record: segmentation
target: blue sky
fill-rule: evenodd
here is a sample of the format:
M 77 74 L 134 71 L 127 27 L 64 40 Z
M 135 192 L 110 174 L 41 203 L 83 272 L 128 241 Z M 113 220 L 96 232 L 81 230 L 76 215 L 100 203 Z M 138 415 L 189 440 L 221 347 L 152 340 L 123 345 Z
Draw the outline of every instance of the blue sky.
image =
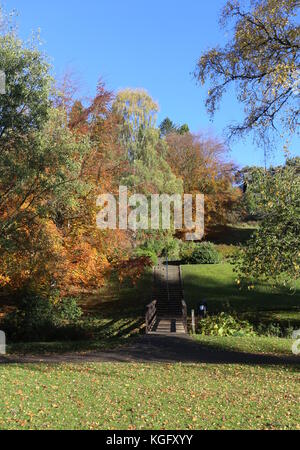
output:
M 208 87 L 197 86 L 192 74 L 201 53 L 211 46 L 224 43 L 226 39 L 225 30 L 220 30 L 218 23 L 219 13 L 226 0 L 151 0 L 4 0 L 4 6 L 7 12 L 15 8 L 19 14 L 18 21 L 21 37 L 28 37 L 32 31 L 40 28 L 45 51 L 49 56 L 54 69 L 55 76 L 60 77 L 67 71 L 73 72 L 80 85 L 81 94 L 85 96 L 93 96 L 98 79 L 102 77 L 109 89 L 114 91 L 127 87 L 144 87 L 160 105 L 159 121 L 168 116 L 177 123 L 188 123 L 193 132 L 201 131 L 221 137 L 224 129 L 231 121 L 239 121 L 242 116 L 242 108 L 235 100 L 233 91 L 228 93 L 221 104 L 221 108 L 211 123 L 203 105 Z M 254 145 L 250 139 L 232 145 L 229 157 L 238 165 L 263 164 L 263 152 Z M 269 162 L 276 163 L 282 162 L 283 151 L 279 149 L 275 155 L 271 156 Z M 297 141 L 293 140 L 292 154 L 300 154 L 295 150 Z

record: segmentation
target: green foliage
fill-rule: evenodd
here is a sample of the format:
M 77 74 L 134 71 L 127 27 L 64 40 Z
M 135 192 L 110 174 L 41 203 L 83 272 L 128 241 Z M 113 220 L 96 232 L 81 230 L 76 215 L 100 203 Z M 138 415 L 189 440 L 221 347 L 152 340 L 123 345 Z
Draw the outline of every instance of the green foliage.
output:
M 180 251 L 182 243 L 183 242 L 176 238 L 170 233 L 167 233 L 162 240 L 162 248 L 161 255 L 164 257 L 168 257 L 169 261 L 172 260 L 179 260 L 180 258 Z
M 138 247 L 134 252 L 134 256 L 139 257 L 149 257 L 154 265 L 157 265 L 158 261 L 158 258 L 156 253 L 153 248 L 149 247 L 148 248 L 142 247 Z
M 146 91 L 142 89 L 123 89 L 116 96 L 113 106 L 114 113 L 119 115 L 123 120 L 123 126 L 121 132 L 123 141 L 128 144 L 135 141 L 141 129 L 144 130 L 150 128 L 154 128 L 156 123 L 156 117 L 159 110 L 158 103 L 154 101 Z
M 294 327 L 291 326 L 283 327 L 280 323 L 272 322 L 268 324 L 261 323 L 257 324 L 256 329 L 257 334 L 261 336 L 273 337 L 286 338 L 291 338 L 294 330 Z
M 183 135 L 190 132 L 189 126 L 186 124 L 184 124 L 180 126 L 177 131 L 180 135 Z
M 171 169 L 164 157 L 166 153 L 166 143 L 160 139 L 158 130 L 149 128 L 145 130 L 141 130 L 136 141 L 130 145 L 130 152 L 132 156 L 130 157 L 131 167 L 131 171 L 120 182 L 134 190 L 138 185 L 138 192 L 147 194 L 152 193 L 160 193 L 173 194 L 182 192 L 182 181 L 173 174 Z
M 186 134 L 184 133 L 189 133 L 189 126 L 186 124 L 181 125 L 176 125 L 172 120 L 167 117 L 163 120 L 159 126 L 161 137 L 165 137 L 169 134 L 173 133 L 177 133 L 181 135 Z
M 181 250 L 181 258 L 183 263 L 188 264 L 216 264 L 220 263 L 222 259 L 221 255 L 214 244 L 209 242 L 204 242 L 197 244 L 191 243 L 185 244 Z
M 0 35 L 0 69 L 6 73 L 6 93 L 0 96 L 0 243 L 0 248 L 10 251 L 17 241 L 19 250 L 26 239 L 27 227 L 31 227 L 40 218 L 52 218 L 55 222 L 58 215 L 65 219 L 69 215 L 73 215 L 79 197 L 85 195 L 89 190 L 89 185 L 79 177 L 84 157 L 90 149 L 89 139 L 81 136 L 76 136 L 69 130 L 66 113 L 61 109 L 51 108 L 50 97 L 51 78 L 49 74 L 49 66 L 43 56 L 34 45 L 22 42 L 13 31 Z
M 197 244 L 195 242 L 191 241 L 190 242 L 182 241 L 180 247 L 180 251 L 179 255 L 182 262 L 185 263 L 191 258 L 193 253 L 196 248 Z
M 128 172 L 121 181 L 122 184 L 134 189 L 138 186 L 138 192 L 147 194 L 152 193 L 168 193 L 173 194 L 182 192 L 182 181 L 176 178 L 167 162 L 165 158 L 167 154 L 167 145 L 160 137 L 160 131 L 155 128 L 156 119 L 156 115 L 159 109 L 158 104 L 150 97 L 146 91 L 139 89 L 125 89 L 117 94 L 116 98 L 113 104 L 113 111 L 121 117 L 122 121 L 120 128 L 120 142 L 125 147 L 130 168 Z
M 144 242 L 134 251 L 137 256 L 150 256 L 153 262 L 156 264 L 158 260 L 158 257 L 164 257 L 168 256 L 168 260 L 176 260 L 180 259 L 180 249 L 183 242 L 173 237 L 174 236 L 170 233 L 157 232 L 159 233 L 149 233 Z
M 226 261 L 231 261 L 233 256 L 235 255 L 238 250 L 238 247 L 234 245 L 224 244 L 220 244 L 216 246 L 217 249 L 222 256 L 222 259 Z
M 285 326 L 277 322 L 265 323 L 253 320 L 252 321 L 246 318 L 244 314 L 239 314 L 233 311 L 229 312 L 224 312 L 214 315 L 209 315 L 205 318 L 198 321 L 197 326 L 197 333 L 201 335 L 226 337 L 231 336 L 242 337 L 249 336 L 262 336 L 284 338 L 291 338 L 294 328 L 291 326 Z
M 253 185 L 258 175 L 262 176 L 265 170 L 261 167 L 251 166 L 253 167 L 246 166 L 241 170 L 237 172 L 237 179 L 242 183 L 243 189 L 243 196 L 241 202 L 241 206 L 243 210 L 244 215 L 248 218 L 261 218 L 262 212 L 258 207 L 257 197 L 261 194 L 254 189 L 253 190 Z
M 16 310 L 8 314 L 5 318 L 1 326 L 6 333 L 10 341 L 21 340 L 39 341 L 73 339 L 83 338 L 85 334 L 78 326 L 77 323 L 82 314 L 81 308 L 79 307 L 75 298 L 65 298 L 60 300 L 56 292 L 51 298 L 29 292 L 24 292 L 19 294 L 21 299 Z
M 201 335 L 216 336 L 254 336 L 255 334 L 254 327 L 250 323 L 245 320 L 241 320 L 236 314 L 230 314 L 223 312 L 219 313 L 221 314 L 206 317 L 198 322 L 197 333 Z
M 52 80 L 49 74 L 49 65 L 43 56 L 37 48 L 39 42 L 24 43 L 21 39 L 17 38 L 14 30 L 4 30 L 0 35 L 0 70 L 5 73 L 6 79 L 5 94 L 0 95 L 0 143 L 1 147 L 6 144 L 7 136 L 20 138 L 15 140 L 15 144 L 18 144 L 21 136 L 33 130 L 40 130 L 46 121 L 50 104 L 49 99 L 50 88 Z
M 58 320 L 60 322 L 59 324 L 75 322 L 79 320 L 82 315 L 82 311 L 80 307 L 78 305 L 78 300 L 74 297 L 66 297 L 59 301 L 55 307 L 56 311 Z
M 254 192 L 259 193 L 256 197 L 258 207 L 263 213 L 263 218 L 258 229 L 254 233 L 252 237 L 241 250 L 240 256 L 234 260 L 239 278 L 239 283 L 247 283 L 258 278 L 272 280 L 273 283 L 283 283 L 289 285 L 293 284 L 300 276 L 300 178 L 297 174 L 297 165 L 287 165 L 262 173 L 256 172 L 249 189 Z
M 159 126 L 160 130 L 161 136 L 164 137 L 171 133 L 176 132 L 177 130 L 176 124 L 170 119 L 168 117 L 164 119 Z

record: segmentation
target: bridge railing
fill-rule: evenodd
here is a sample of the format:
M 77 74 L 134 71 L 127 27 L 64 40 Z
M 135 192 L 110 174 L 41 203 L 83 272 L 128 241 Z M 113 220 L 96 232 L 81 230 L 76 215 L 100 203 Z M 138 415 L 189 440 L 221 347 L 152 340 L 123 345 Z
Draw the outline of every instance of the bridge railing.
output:
M 186 333 L 188 333 L 187 316 L 187 306 L 185 301 L 183 299 L 182 302 L 182 319 L 184 328 Z
M 182 299 L 183 301 L 185 297 L 184 294 L 184 285 L 182 273 L 182 268 L 180 264 L 179 266 L 179 275 L 180 283 L 181 293 Z
M 152 332 L 151 331 L 154 325 L 157 315 L 157 307 L 156 309 L 157 300 L 153 300 L 148 306 L 147 304 L 146 319 L 145 318 L 146 326 L 146 333 Z
M 187 305 L 184 299 L 184 284 L 183 280 L 181 264 L 179 267 L 179 273 L 181 290 L 182 300 L 182 317 L 184 328 L 186 333 L 188 333 L 188 329 L 187 310 Z

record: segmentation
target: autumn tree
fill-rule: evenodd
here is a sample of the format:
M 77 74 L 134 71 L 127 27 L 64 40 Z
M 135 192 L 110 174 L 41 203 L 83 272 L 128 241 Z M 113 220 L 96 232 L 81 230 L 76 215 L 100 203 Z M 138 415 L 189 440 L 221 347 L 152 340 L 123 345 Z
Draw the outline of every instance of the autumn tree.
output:
M 80 197 L 87 194 L 90 188 L 88 180 L 80 179 L 81 164 L 84 156 L 89 149 L 89 142 L 86 138 L 79 139 L 73 135 L 66 126 L 66 119 L 62 112 L 55 110 L 49 110 L 49 120 L 39 132 L 35 132 L 27 138 L 23 136 L 22 154 L 8 140 L 4 143 L 11 149 L 9 158 L 2 154 L 2 167 L 6 166 L 7 172 L 15 170 L 14 175 L 9 179 L 1 173 L 0 223 L 1 235 L 0 242 L 2 258 L 2 262 L 9 261 L 9 277 L 23 279 L 32 277 L 35 272 L 34 266 L 38 266 L 40 272 L 43 265 L 49 263 L 49 241 L 53 242 L 54 247 L 59 248 L 48 236 L 57 234 L 57 244 L 60 240 L 59 229 L 63 221 L 62 210 L 67 217 L 72 216 L 78 207 Z M 38 258 L 37 254 L 41 255 L 45 249 L 48 257 Z
M 205 221 L 207 229 L 214 225 L 226 223 L 228 220 L 228 216 L 232 209 L 240 194 L 239 189 L 233 187 L 234 175 L 234 166 L 231 162 L 226 162 L 226 155 L 227 149 L 223 143 L 212 137 L 206 138 L 200 135 L 194 135 L 186 132 L 183 136 L 176 133 L 172 133 L 167 136 L 166 140 L 168 147 L 167 160 L 176 176 L 182 179 L 185 193 L 189 193 L 193 194 L 200 193 L 205 195 Z
M 96 218 L 98 210 L 96 205 L 97 197 L 101 194 L 109 192 L 118 195 L 119 183 L 122 176 L 128 168 L 128 162 L 123 149 L 119 142 L 119 117 L 111 112 L 112 93 L 106 90 L 104 85 L 100 80 L 95 97 L 86 105 L 76 99 L 68 113 L 68 125 L 73 135 L 80 139 L 89 139 L 90 147 L 81 164 L 80 178 L 89 184 L 88 194 L 80 196 L 78 205 L 73 215 L 64 217 L 63 226 L 68 252 L 65 265 L 70 267 L 72 276 L 69 280 L 69 284 L 75 286 L 82 286 L 86 288 L 99 287 L 104 282 L 111 270 L 117 269 L 122 277 L 123 266 L 119 262 L 127 259 L 130 251 L 130 241 L 126 231 L 116 230 L 99 230 L 96 225 Z
M 300 28 L 297 22 L 297 8 L 299 4 L 299 0 L 254 0 L 250 2 L 249 8 L 244 8 L 239 1 L 229 0 L 225 6 L 220 21 L 225 27 L 229 22 L 233 22 L 233 32 L 227 44 L 223 47 L 217 46 L 202 54 L 197 65 L 195 73 L 196 78 L 203 84 L 207 81 L 211 82 L 206 103 L 208 112 L 213 115 L 217 108 L 222 97 L 231 84 L 235 84 L 238 100 L 244 105 L 245 119 L 242 123 L 231 125 L 229 129 L 229 137 L 242 136 L 253 130 L 259 139 L 267 140 L 271 130 L 284 129 L 292 135 L 295 131 L 297 126 L 299 110 L 297 103 L 297 83 L 299 83 L 299 44 Z
M 0 69 L 6 73 L 6 93 L 0 96 L 0 148 L 0 285 L 6 284 L 17 290 L 29 283 L 33 289 L 49 290 L 54 287 L 65 292 L 72 287 L 96 287 L 103 283 L 107 271 L 115 260 L 127 254 L 127 237 L 99 230 L 96 226 L 96 199 L 100 192 L 113 191 L 122 172 L 120 168 L 125 159 L 118 142 L 118 119 L 111 114 L 112 95 L 99 83 L 96 96 L 88 106 L 67 97 L 66 91 L 53 94 L 54 90 L 47 62 L 33 44 L 29 46 L 20 40 L 14 31 L 4 31 L 0 38 Z

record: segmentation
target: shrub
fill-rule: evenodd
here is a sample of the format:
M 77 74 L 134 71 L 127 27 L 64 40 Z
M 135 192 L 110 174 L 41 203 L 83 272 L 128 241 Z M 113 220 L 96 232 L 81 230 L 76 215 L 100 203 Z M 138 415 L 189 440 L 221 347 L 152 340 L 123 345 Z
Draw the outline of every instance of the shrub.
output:
M 283 326 L 278 323 L 253 323 L 245 318 L 232 311 L 233 312 L 223 312 L 219 314 L 208 316 L 204 319 L 201 319 L 198 323 L 196 332 L 201 335 L 216 336 L 220 336 L 224 337 L 231 336 L 262 336 L 284 338 L 290 338 L 294 329 L 291 325 Z
M 292 335 L 294 329 L 291 325 L 285 326 L 281 324 L 277 323 L 271 323 L 267 324 L 261 323 L 263 324 L 258 324 L 256 328 L 258 334 L 262 336 L 275 337 L 286 338 L 290 338 Z
M 183 242 L 182 240 L 180 248 L 180 258 L 182 262 L 184 262 L 188 260 L 192 255 L 196 247 L 196 244 L 193 242 Z
M 150 257 L 154 264 L 157 264 L 158 260 L 158 257 L 168 254 L 169 260 L 176 260 L 180 258 L 180 249 L 181 241 L 175 238 L 171 235 L 163 236 L 165 235 L 161 235 L 156 238 L 151 237 L 142 244 L 136 249 L 134 253 L 136 257 L 146 256 Z
M 214 244 L 209 242 L 203 242 L 203 243 L 186 246 L 183 250 L 182 255 L 182 262 L 186 264 L 216 264 L 220 263 L 222 259 L 220 254 Z
M 66 323 L 79 321 L 78 320 L 82 315 L 82 311 L 80 307 L 78 305 L 77 299 L 73 297 L 65 297 L 67 298 L 63 298 L 57 305 L 56 308 L 56 312 L 58 317 L 61 322 L 66 322 Z
M 57 293 L 52 297 L 48 297 L 28 292 L 24 292 L 21 296 L 17 309 L 6 316 L 1 326 L 11 341 L 37 341 L 42 340 L 46 341 L 56 339 L 76 339 L 76 336 L 82 338 L 84 333 L 77 323 L 82 314 L 82 309 L 78 306 L 75 298 L 57 299 Z
M 223 259 L 226 260 L 231 261 L 235 254 L 237 253 L 238 249 L 236 246 L 232 245 L 222 244 L 220 244 L 216 246 Z
M 254 326 L 245 320 L 240 319 L 237 315 L 223 312 L 217 315 L 209 316 L 199 321 L 197 329 L 197 333 L 201 335 L 218 336 L 226 337 L 227 336 L 255 336 Z
M 157 265 L 158 261 L 158 257 L 154 250 L 150 248 L 144 248 L 140 247 L 136 249 L 134 253 L 134 256 L 139 258 L 142 257 L 149 257 L 154 265 Z

